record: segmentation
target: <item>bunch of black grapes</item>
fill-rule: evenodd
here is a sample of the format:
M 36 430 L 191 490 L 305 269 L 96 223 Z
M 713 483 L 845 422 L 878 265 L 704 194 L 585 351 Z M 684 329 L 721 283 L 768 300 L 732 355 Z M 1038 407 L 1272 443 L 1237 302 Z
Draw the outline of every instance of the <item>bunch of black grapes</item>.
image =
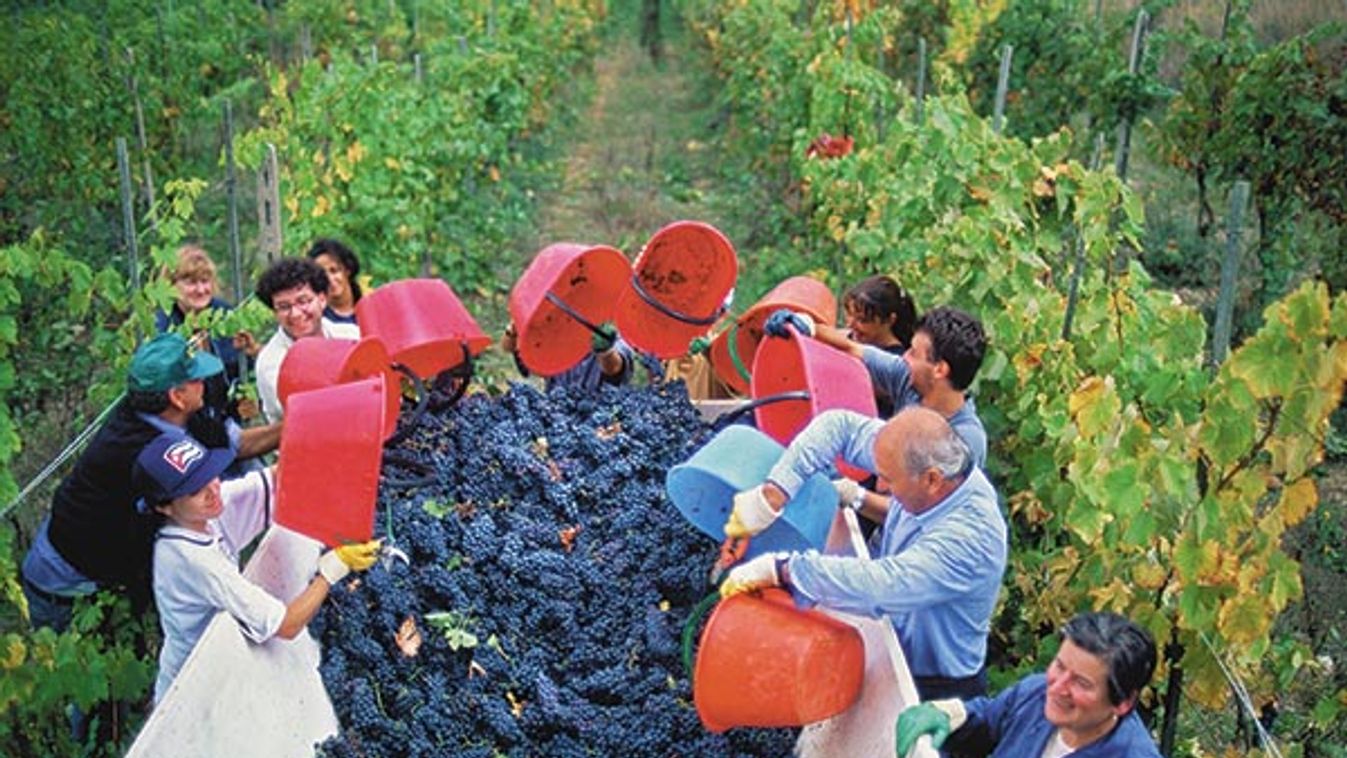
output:
M 719 736 L 704 730 L 694 710 L 679 636 L 692 608 L 711 591 L 706 576 L 718 546 L 683 519 L 664 493 L 666 471 L 686 459 L 712 436 L 678 384 L 581 392 L 561 388 L 547 395 L 520 383 L 503 396 L 468 395 L 452 407 L 417 419 L 403 440 L 386 452 L 375 533 L 408 554 L 409 564 L 380 565 L 337 586 L 311 629 L 323 646 L 322 675 L 342 726 L 319 750 L 327 756 L 544 756 L 556 758 L 575 756 L 789 756 L 795 730 L 735 729 Z

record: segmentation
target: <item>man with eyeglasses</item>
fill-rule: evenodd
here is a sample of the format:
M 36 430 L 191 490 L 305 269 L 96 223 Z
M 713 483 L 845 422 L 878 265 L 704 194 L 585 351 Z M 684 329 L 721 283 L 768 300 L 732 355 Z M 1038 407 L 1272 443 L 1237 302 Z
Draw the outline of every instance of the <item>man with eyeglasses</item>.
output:
M 731 570 L 721 587 L 722 597 L 768 586 L 787 587 L 800 607 L 818 605 L 854 614 L 891 619 L 922 698 L 979 696 L 987 691 L 985 661 L 989 629 L 1007 559 L 1007 531 L 992 484 L 974 464 L 968 445 L 938 412 L 919 406 L 909 406 L 886 422 L 849 411 L 833 410 L 819 415 L 795 438 L 762 485 L 738 494 L 724 533 L 734 539 L 761 533 L 779 517 L 785 505 L 814 473 L 830 470 L 837 458 L 886 478 L 891 493 L 881 505 L 869 502 L 848 505 L 883 525 L 871 539 L 874 560 L 824 555 L 812 550 L 801 553 L 765 553 Z
M 308 258 L 286 258 L 276 262 L 263 273 L 256 288 L 257 297 L 273 311 L 279 328 L 259 353 L 256 366 L 258 393 L 264 416 L 271 422 L 279 421 L 284 413 L 278 395 L 278 381 L 281 365 L 291 346 L 298 340 L 305 337 L 360 339 L 359 327 L 354 324 L 337 324 L 323 317 L 329 283 L 326 271 Z

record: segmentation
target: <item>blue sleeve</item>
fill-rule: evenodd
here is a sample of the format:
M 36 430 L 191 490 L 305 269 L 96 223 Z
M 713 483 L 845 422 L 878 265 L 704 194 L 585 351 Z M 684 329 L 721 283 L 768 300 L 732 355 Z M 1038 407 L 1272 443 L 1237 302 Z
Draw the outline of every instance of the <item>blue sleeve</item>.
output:
M 990 571 L 1000 574 L 1000 565 L 987 559 L 1004 549 L 995 542 L 1000 533 L 983 527 L 976 519 L 952 514 L 941 526 L 926 533 L 901 552 L 867 561 L 848 556 L 822 555 L 812 551 L 793 557 L 789 565 L 791 588 L 802 601 L 865 616 L 880 617 L 921 610 L 940 605 L 984 591 Z
M 812 475 L 829 470 L 839 456 L 846 462 L 869 471 L 875 471 L 873 444 L 885 422 L 851 411 L 834 409 L 823 413 L 812 420 L 792 442 L 768 475 L 768 480 L 781 487 L 792 498 Z
M 987 754 L 997 747 L 1012 747 L 1001 743 L 1015 737 L 1008 737 L 1009 730 L 1017 729 L 1026 733 L 1020 739 L 1030 737 L 1033 732 L 1042 731 L 1031 727 L 1030 721 L 1043 722 L 1041 707 L 1028 713 L 1024 712 L 1025 707 L 1034 705 L 1037 691 L 1043 687 L 1043 675 L 1037 674 L 1025 678 L 993 697 L 979 697 L 964 702 L 968 718 L 964 725 L 951 735 L 945 746 L 946 750 L 979 754 Z M 1022 748 L 1031 749 L 1028 744 Z
M 862 347 L 862 359 L 869 373 L 873 384 L 888 393 L 893 400 L 895 412 L 899 409 L 918 400 L 916 392 L 912 387 L 909 367 L 901 354 L 890 353 L 873 346 L 867 345 Z

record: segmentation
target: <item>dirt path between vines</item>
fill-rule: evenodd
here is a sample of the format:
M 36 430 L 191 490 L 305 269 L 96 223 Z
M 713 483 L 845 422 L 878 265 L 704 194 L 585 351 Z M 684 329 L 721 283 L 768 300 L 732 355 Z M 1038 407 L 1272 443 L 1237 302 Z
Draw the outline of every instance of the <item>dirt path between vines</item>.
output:
M 706 159 L 705 150 L 695 138 L 707 108 L 686 73 L 677 39 L 666 39 L 662 64 L 657 67 L 639 46 L 636 33 L 614 35 L 594 63 L 594 91 L 590 105 L 572 131 L 572 139 L 561 188 L 539 202 L 537 249 L 556 241 L 599 242 L 620 248 L 631 258 L 658 228 L 681 217 L 710 220 L 703 200 L 713 172 L 698 168 Z

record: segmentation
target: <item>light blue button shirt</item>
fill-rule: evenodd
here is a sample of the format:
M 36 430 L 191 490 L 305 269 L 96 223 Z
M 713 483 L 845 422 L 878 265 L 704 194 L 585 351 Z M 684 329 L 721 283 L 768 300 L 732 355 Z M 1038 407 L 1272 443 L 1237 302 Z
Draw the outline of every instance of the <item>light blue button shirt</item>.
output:
M 895 413 L 904 407 L 920 403 L 921 397 L 911 383 L 910 370 L 902 355 L 890 353 L 869 345 L 862 347 L 862 358 L 870 374 L 872 383 L 884 390 L 893 398 Z M 972 452 L 975 463 L 980 467 L 985 467 L 988 443 L 985 429 L 976 411 L 976 406 L 972 398 L 966 396 L 963 406 L 947 420 L 957 435 L 967 443 Z
M 859 615 L 891 618 L 914 676 L 966 677 L 977 673 L 984 663 L 989 629 L 1007 559 L 1007 531 L 994 488 L 981 471 L 975 468 L 950 495 L 933 508 L 914 516 L 892 498 L 874 561 L 809 552 L 794 555 L 789 563 L 790 588 L 798 603 L 808 606 L 816 604 Z M 807 476 L 826 469 L 839 454 L 851 464 L 874 470 L 873 443 L 884 423 L 849 411 L 829 411 L 816 418 L 795 440 L 767 478 L 793 495 Z

